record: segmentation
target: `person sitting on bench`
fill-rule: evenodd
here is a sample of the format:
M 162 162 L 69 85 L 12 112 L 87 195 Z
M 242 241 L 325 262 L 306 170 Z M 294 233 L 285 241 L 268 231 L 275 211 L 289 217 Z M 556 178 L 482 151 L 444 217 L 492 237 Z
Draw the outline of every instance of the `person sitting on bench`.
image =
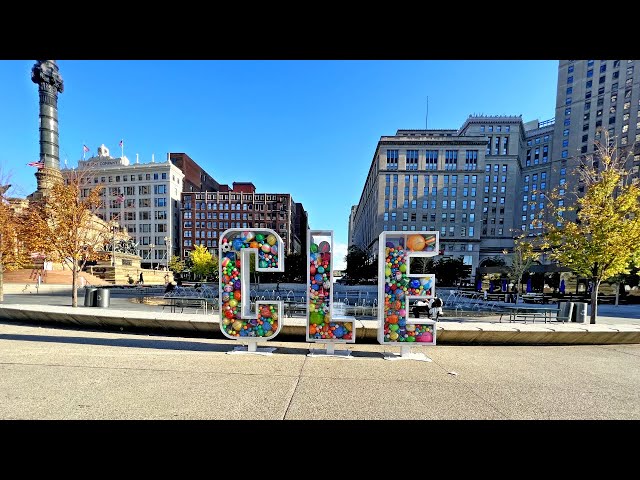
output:
M 418 300 L 412 309 L 412 313 L 415 318 L 420 318 L 420 314 L 422 313 L 426 313 L 427 317 L 430 317 L 429 307 L 427 302 L 420 300 Z

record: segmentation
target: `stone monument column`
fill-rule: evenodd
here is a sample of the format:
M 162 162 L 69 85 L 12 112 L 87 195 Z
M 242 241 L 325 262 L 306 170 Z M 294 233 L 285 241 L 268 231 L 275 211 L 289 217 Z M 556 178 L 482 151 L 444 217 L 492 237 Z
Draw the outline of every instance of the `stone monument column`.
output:
M 63 81 L 55 60 L 38 60 L 32 69 L 32 81 L 38 85 L 39 99 L 39 129 L 40 161 L 44 162 L 44 167 L 39 169 L 35 174 L 37 181 L 37 190 L 30 197 L 34 199 L 41 199 L 54 184 L 63 182 L 63 178 L 60 170 L 59 149 L 58 114 L 57 103 L 58 93 L 63 91 Z

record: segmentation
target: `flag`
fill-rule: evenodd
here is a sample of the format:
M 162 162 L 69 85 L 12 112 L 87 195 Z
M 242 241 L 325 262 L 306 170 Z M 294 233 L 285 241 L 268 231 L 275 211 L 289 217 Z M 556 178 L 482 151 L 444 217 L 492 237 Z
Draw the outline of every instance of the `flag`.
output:
M 118 203 L 122 203 L 124 200 L 124 196 L 123 194 L 119 194 L 116 199 L 116 200 Z
M 29 166 L 36 167 L 39 169 L 44 168 L 44 162 L 42 161 L 38 161 L 36 162 L 31 162 L 27 164 Z
M 84 152 L 88 152 L 90 151 L 89 147 L 88 147 L 85 145 L 83 145 L 83 150 Z
M 122 139 L 119 143 L 119 146 L 122 147 L 123 147 L 123 141 Z

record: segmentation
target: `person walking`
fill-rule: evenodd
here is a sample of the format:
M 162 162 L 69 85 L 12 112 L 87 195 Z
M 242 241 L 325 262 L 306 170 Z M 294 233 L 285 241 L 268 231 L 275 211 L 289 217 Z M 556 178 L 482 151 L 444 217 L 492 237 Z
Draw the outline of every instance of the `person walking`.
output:
M 144 285 L 144 280 L 142 271 L 139 276 L 139 285 Z

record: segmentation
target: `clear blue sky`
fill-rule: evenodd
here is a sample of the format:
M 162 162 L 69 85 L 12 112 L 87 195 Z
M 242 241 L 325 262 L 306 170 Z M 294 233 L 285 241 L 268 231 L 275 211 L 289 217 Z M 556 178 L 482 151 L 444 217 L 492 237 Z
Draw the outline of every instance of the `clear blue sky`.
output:
M 67 158 L 69 167 L 76 165 L 85 143 L 94 151 L 103 142 L 115 157 L 120 155 L 119 141 L 124 138 L 126 155 L 132 160 L 138 152 L 141 162 L 166 159 L 166 152 L 186 152 L 219 182 L 252 181 L 259 192 L 289 193 L 307 209 L 312 229 L 333 229 L 338 251 L 346 251 L 348 218 L 351 205 L 358 202 L 379 136 L 393 134 L 400 128 L 425 128 L 426 98 L 429 97 L 429 128 L 459 128 L 470 113 L 522 115 L 524 121 L 535 119 L 545 120 L 554 117 L 558 61 L 461 61 L 94 61 L 60 60 L 59 65 L 65 89 L 59 97 L 60 146 L 61 163 Z M 0 159 L 3 174 L 9 173 L 20 197 L 35 191 L 35 169 L 25 164 L 38 159 L 38 98 L 36 85 L 31 82 L 30 73 L 34 60 L 22 61 L 0 61 L 0 129 L 2 140 Z

